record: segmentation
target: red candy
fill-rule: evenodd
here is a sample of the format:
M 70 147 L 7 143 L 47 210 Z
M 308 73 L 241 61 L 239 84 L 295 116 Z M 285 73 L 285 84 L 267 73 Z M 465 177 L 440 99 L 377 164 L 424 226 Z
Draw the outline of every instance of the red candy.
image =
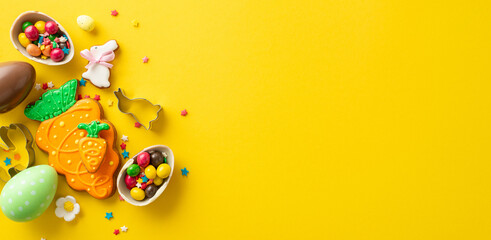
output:
M 144 168 L 145 167 L 149 165 L 150 160 L 150 156 L 148 152 L 144 152 L 140 154 L 139 154 L 137 158 L 137 162 L 139 166 Z
M 45 23 L 45 28 L 46 32 L 48 32 L 50 34 L 56 34 L 58 31 L 58 25 L 53 21 L 49 21 Z
M 38 40 L 39 36 L 39 32 L 37 28 L 33 25 L 31 25 L 26 28 L 24 32 L 27 38 L 32 41 Z
M 143 190 L 149 185 L 146 183 L 142 183 L 141 185 L 141 189 Z
M 137 182 L 135 177 L 132 177 L 128 175 L 126 175 L 125 179 L 125 183 L 127 187 L 127 188 L 131 190 L 132 188 L 136 186 Z
M 64 57 L 64 53 L 61 49 L 57 48 L 54 49 L 50 52 L 50 56 L 53 61 L 57 62 L 61 61 Z

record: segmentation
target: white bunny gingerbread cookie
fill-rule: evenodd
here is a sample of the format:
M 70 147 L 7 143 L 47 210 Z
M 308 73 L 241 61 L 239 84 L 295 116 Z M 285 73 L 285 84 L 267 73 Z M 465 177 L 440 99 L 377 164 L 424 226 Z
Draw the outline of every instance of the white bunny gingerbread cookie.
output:
M 107 62 L 113 61 L 115 56 L 114 52 L 119 47 L 116 40 L 110 40 L 103 45 L 91 46 L 90 50 L 86 49 L 80 52 L 81 56 L 90 62 L 84 67 L 88 70 L 82 74 L 82 78 L 89 80 L 97 87 L 102 88 L 106 88 L 110 86 L 109 78 L 110 74 L 110 69 L 113 65 Z

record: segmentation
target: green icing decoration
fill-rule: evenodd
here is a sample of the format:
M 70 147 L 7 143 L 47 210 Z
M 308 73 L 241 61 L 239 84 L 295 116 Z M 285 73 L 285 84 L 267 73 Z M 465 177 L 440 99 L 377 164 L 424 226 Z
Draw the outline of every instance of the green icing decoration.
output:
M 63 84 L 59 89 L 53 89 L 48 91 L 44 93 L 40 99 L 33 104 L 35 105 L 29 105 L 25 108 L 24 113 L 27 117 L 33 120 L 43 121 L 57 116 L 68 110 L 72 106 L 74 105 L 76 101 L 75 98 L 78 82 L 75 78 Z
M 88 134 L 87 136 L 91 138 L 98 138 L 98 135 L 101 130 L 109 130 L 109 125 L 106 123 L 102 123 L 102 124 L 98 121 L 92 121 L 92 122 L 88 124 L 84 123 L 80 123 L 78 126 L 78 129 L 82 129 L 86 130 Z

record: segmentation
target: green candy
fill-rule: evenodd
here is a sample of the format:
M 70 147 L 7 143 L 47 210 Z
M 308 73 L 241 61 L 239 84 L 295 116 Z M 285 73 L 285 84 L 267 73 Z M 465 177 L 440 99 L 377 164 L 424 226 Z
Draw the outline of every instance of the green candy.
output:
M 53 41 L 52 43 L 53 47 L 53 49 L 55 48 L 59 48 L 58 47 L 57 43 Z
M 129 166 L 127 170 L 127 174 L 132 177 L 137 176 L 140 172 L 140 168 L 138 164 L 133 164 Z
M 54 41 L 57 36 L 52 34 L 48 36 L 48 40 L 49 39 L 52 41 Z
M 24 32 L 26 28 L 34 24 L 28 21 L 27 21 L 22 24 L 22 29 Z
M 31 42 L 36 45 L 38 45 L 38 41 L 37 40 L 35 41 Z

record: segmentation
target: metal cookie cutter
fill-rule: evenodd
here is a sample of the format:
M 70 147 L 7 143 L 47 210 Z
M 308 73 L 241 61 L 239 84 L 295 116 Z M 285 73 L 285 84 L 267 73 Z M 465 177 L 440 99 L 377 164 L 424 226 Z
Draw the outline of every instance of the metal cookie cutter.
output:
M 17 130 L 22 133 L 22 134 L 25 139 L 25 149 L 28 156 L 28 160 L 23 160 L 19 154 L 19 159 L 15 159 L 18 157 L 8 158 L 10 157 L 0 157 L 0 179 L 4 181 L 10 180 L 14 175 L 30 166 L 34 164 L 35 154 L 33 147 L 33 138 L 29 130 L 25 125 L 18 123 L 15 124 L 10 124 L 8 127 L 4 126 L 0 127 L 0 138 L 5 144 L 0 144 L 0 148 L 6 153 L 16 150 L 20 150 L 23 146 L 16 147 L 8 135 L 10 130 L 11 131 Z M 0 156 L 3 155 L 0 151 Z
M 161 112 L 162 108 L 161 106 L 157 104 L 157 105 L 152 104 L 151 102 L 144 98 L 138 98 L 130 99 L 126 96 L 121 88 L 119 88 L 118 91 L 114 91 L 115 96 L 118 100 L 118 109 L 123 113 L 131 115 L 131 116 L 147 130 L 151 129 L 152 125 L 152 123 L 158 119 L 159 117 L 159 113 Z M 139 102 L 143 103 L 145 104 L 152 108 L 155 112 L 155 117 L 151 120 L 150 120 L 146 126 L 144 123 L 140 122 L 139 118 L 135 115 L 135 113 L 125 110 L 126 109 L 131 109 L 131 105 L 133 104 L 137 104 Z

